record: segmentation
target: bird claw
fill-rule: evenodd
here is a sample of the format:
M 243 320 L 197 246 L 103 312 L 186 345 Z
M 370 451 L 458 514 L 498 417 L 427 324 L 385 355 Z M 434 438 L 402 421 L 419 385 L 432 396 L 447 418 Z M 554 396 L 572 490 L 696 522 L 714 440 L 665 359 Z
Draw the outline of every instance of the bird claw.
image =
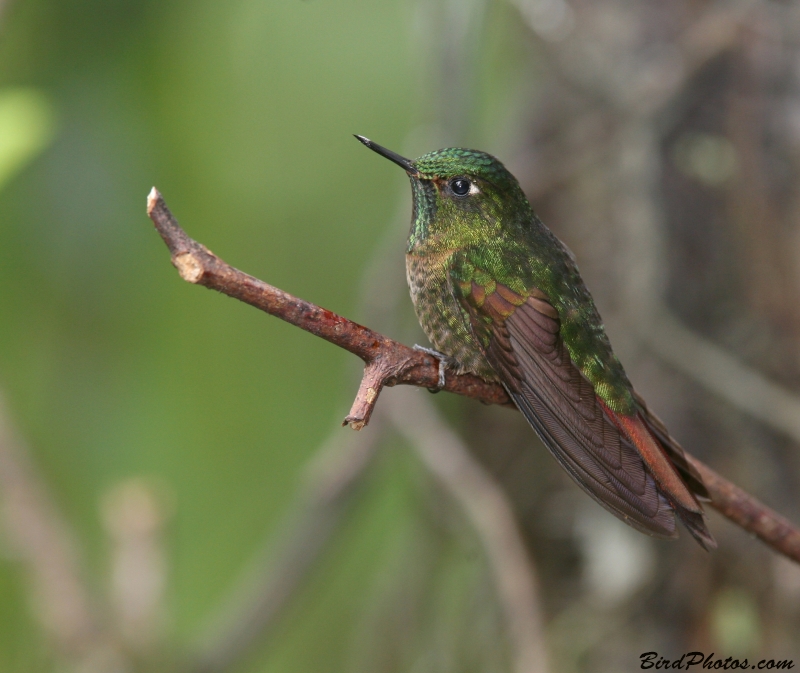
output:
M 413 350 L 419 351 L 434 357 L 438 360 L 439 364 L 438 373 L 438 380 L 436 388 L 427 388 L 432 393 L 437 393 L 444 389 L 446 381 L 446 368 L 454 364 L 454 360 L 449 356 L 434 349 L 428 348 L 415 344 Z

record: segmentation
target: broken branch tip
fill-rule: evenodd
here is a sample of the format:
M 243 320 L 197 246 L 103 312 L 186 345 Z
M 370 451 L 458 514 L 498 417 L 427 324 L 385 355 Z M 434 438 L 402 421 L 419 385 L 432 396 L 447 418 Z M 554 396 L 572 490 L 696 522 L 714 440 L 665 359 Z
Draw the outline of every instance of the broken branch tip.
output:
M 362 430 L 367 424 L 366 420 L 362 418 L 358 418 L 354 416 L 348 416 L 343 420 L 342 425 L 343 427 L 350 426 L 353 430 L 358 431 Z
M 160 193 L 155 186 L 153 186 L 147 197 L 147 212 L 149 217 L 153 211 L 158 203 L 162 198 Z

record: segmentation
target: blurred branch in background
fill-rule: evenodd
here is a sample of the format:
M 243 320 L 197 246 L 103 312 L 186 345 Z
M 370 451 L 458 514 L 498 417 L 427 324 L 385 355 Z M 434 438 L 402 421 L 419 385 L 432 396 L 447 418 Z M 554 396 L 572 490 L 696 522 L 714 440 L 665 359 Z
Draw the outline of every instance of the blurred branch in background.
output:
M 47 652 L 60 669 L 82 673 L 103 673 L 129 669 L 132 663 L 162 660 L 167 637 L 165 598 L 167 566 L 161 532 L 166 515 L 160 495 L 146 482 L 136 479 L 119 484 L 110 490 L 103 504 L 105 524 L 112 541 L 111 582 L 108 595 L 94 596 L 85 577 L 77 538 L 55 503 L 24 445 L 12 426 L 2 399 L 0 399 L 0 513 L 8 547 L 13 557 L 22 563 L 28 577 L 33 611 L 41 626 Z
M 232 597 L 223 617 L 199 640 L 197 660 L 187 669 L 199 673 L 221 673 L 235 667 L 257 646 L 266 646 L 274 629 L 343 521 L 384 437 L 385 414 L 378 413 L 369 432 L 347 436 L 338 431 L 309 465 L 304 486 L 280 534 L 271 543 L 278 551 L 254 562 L 253 570 Z M 548 669 L 536 577 L 509 504 L 504 494 L 424 399 L 406 393 L 386 407 L 395 429 L 410 441 L 425 465 L 457 503 L 478 535 L 491 568 L 506 627 L 515 673 L 546 673 Z
M 750 415 L 755 419 L 780 432 L 800 444 L 800 396 L 768 379 L 755 369 L 746 365 L 723 348 L 689 329 L 664 307 L 656 305 L 652 311 L 653 321 L 642 323 L 639 332 L 644 341 L 663 359 L 681 373 L 694 380 L 735 408 Z
M 230 598 L 227 606 L 198 641 L 193 661 L 187 670 L 197 673 L 221 673 L 233 668 L 250 654 L 255 647 L 267 644 L 274 629 L 296 595 L 349 512 L 355 496 L 375 456 L 382 434 L 379 420 L 373 432 L 346 436 L 338 429 L 308 466 L 304 483 L 280 534 L 270 543 L 279 549 L 273 553 L 265 552 L 253 562 L 252 570 Z
M 0 398 L 0 493 L 3 523 L 10 548 L 26 567 L 35 614 L 41 624 L 43 632 L 57 660 L 71 667 L 117 665 L 118 658 L 100 625 L 88 590 L 83 581 L 74 534 L 62 517 L 31 461 L 28 452 L 12 428 L 3 400 Z
M 159 649 L 167 645 L 168 620 L 166 605 L 166 596 L 169 573 L 167 556 L 163 537 L 165 525 L 171 515 L 166 489 L 159 489 L 157 484 L 141 478 L 132 478 L 117 484 L 107 491 L 101 504 L 103 522 L 111 543 L 110 581 L 108 599 L 114 630 L 129 652 L 145 657 L 157 655 Z
M 474 458 L 452 429 L 441 419 L 429 401 L 409 390 L 398 391 L 386 408 L 396 430 L 410 442 L 425 465 L 462 509 L 478 535 L 490 565 L 510 645 L 515 673 L 546 673 L 549 669 L 536 575 L 511 506 L 501 488 Z

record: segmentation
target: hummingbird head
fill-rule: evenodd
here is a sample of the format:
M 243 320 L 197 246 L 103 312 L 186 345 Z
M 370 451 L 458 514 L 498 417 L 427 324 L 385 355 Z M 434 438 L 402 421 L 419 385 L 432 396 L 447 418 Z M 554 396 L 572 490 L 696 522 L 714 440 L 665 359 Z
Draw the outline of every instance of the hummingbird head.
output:
M 484 244 L 493 238 L 514 234 L 514 228 L 529 222 L 532 212 L 529 204 L 518 182 L 497 158 L 481 151 L 459 148 L 449 148 L 433 151 L 413 161 L 405 158 L 362 136 L 355 135 L 357 139 L 374 151 L 404 168 L 412 182 L 413 202 L 412 223 L 408 247 L 409 251 L 419 247 L 447 249 L 461 248 L 474 244 Z

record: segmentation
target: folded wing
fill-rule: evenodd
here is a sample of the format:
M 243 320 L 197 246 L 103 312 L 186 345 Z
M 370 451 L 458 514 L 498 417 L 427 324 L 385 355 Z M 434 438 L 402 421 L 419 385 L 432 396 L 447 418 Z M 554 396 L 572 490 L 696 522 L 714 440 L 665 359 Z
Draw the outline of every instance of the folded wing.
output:
M 630 416 L 614 412 L 595 393 L 593 386 L 573 362 L 561 336 L 558 313 L 544 293 L 534 288 L 525 298 L 497 283 L 492 293 L 476 286 L 474 295 L 464 300 L 474 331 L 485 346 L 485 354 L 518 407 L 556 459 L 581 487 L 599 503 L 627 523 L 644 532 L 661 537 L 676 537 L 675 512 L 705 549 L 716 546 L 705 526 L 700 506 L 681 478 L 662 447 L 660 434 L 669 437 L 659 420 L 644 413 Z M 698 483 L 688 483 L 705 496 L 700 476 L 692 473 L 676 443 L 675 457 L 682 459 L 681 470 Z

